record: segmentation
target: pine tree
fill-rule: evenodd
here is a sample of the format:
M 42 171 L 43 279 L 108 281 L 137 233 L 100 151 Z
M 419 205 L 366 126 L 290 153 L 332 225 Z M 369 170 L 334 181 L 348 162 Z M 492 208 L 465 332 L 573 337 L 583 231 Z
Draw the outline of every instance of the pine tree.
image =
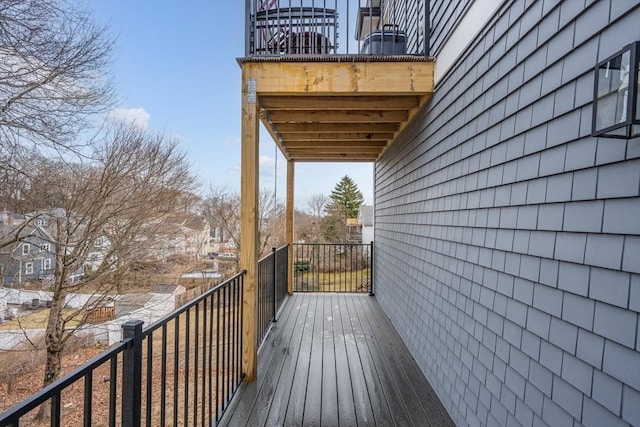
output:
M 336 185 L 334 189 L 331 193 L 331 202 L 326 209 L 328 213 L 337 207 L 340 207 L 346 218 L 357 218 L 360 206 L 361 206 L 364 200 L 362 193 L 354 182 L 350 177 L 345 175 Z

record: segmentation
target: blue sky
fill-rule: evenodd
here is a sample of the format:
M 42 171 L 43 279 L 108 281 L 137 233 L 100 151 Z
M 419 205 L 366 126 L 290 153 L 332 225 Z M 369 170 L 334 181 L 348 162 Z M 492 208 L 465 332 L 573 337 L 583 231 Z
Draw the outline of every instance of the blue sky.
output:
M 186 152 L 204 188 L 211 184 L 237 190 L 240 186 L 240 134 L 241 70 L 235 59 L 244 55 L 244 0 L 85 0 L 85 7 L 93 13 L 98 24 L 108 24 L 110 33 L 117 39 L 112 63 L 120 106 L 111 115 L 135 117 L 150 129 L 178 137 L 181 149 Z M 365 203 L 372 204 L 373 176 L 373 164 L 351 163 L 297 163 L 295 179 L 295 206 L 305 210 L 309 195 L 320 193 L 328 195 L 342 176 L 347 175 L 353 178 L 365 196 Z M 286 163 L 268 134 L 262 128 L 260 139 L 260 186 L 271 191 L 276 189 L 279 199 L 284 200 L 286 176 Z M 274 188 L 276 162 L 278 171 L 277 184 Z

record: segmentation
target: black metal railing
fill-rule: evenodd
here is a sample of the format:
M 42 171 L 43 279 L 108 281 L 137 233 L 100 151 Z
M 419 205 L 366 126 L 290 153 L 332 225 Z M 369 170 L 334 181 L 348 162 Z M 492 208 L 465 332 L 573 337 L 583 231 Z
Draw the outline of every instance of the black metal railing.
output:
M 68 375 L 61 378 L 0 415 L 0 427 L 9 426 L 30 425 L 43 405 L 48 405 L 51 426 L 74 425 L 145 426 L 168 425 L 194 425 L 208 426 L 216 424 L 229 404 L 243 377 L 241 370 L 242 348 L 242 305 L 244 273 L 239 273 L 144 330 L 141 321 L 131 321 L 123 324 L 123 340 Z
M 286 245 L 277 249 L 273 247 L 271 253 L 259 260 L 258 264 L 257 303 L 257 344 L 259 348 L 269 331 L 270 323 L 276 321 L 277 312 L 284 302 L 287 292 L 288 246 Z
M 429 56 L 429 39 L 430 25 L 429 0 L 246 0 L 246 30 L 245 50 L 246 56 L 317 55 L 405 55 Z
M 294 244 L 294 260 L 293 264 L 294 274 L 294 292 L 367 292 L 373 295 L 373 278 L 372 274 L 373 244 Z

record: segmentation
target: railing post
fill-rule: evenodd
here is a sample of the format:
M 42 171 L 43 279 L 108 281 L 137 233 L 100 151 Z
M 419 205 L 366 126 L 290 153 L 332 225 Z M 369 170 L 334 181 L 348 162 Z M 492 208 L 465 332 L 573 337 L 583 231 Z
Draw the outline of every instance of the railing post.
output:
M 273 292 L 272 299 L 272 321 L 275 322 L 277 321 L 276 316 L 276 300 L 277 278 L 277 251 L 275 247 L 272 247 L 272 251 L 273 257 L 272 256 L 273 279 L 273 283 L 272 288 Z
M 424 0 L 425 13 L 423 35 L 424 33 L 424 56 L 429 56 L 430 54 L 430 0 Z
M 122 426 L 127 427 L 139 427 L 141 424 L 141 399 L 142 377 L 142 326 L 144 322 L 140 320 L 132 320 L 122 324 L 123 334 L 123 340 L 132 340 L 123 353 L 122 388 Z
M 374 246 L 373 242 L 374 241 L 370 242 L 370 252 L 369 250 L 370 257 L 369 261 L 370 277 L 369 293 L 370 297 L 375 295 L 374 290 L 374 267 L 373 263 L 374 257 Z
M 253 32 L 253 28 L 252 21 L 251 17 L 253 13 L 252 4 L 255 2 L 251 0 L 245 0 L 245 57 L 249 56 L 252 52 L 251 51 L 252 40 L 254 36 Z

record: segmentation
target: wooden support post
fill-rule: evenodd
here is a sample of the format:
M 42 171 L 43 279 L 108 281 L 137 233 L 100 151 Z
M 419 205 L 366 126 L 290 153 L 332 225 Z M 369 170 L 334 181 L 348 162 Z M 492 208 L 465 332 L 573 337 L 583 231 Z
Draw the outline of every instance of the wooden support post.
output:
M 258 236 L 258 190 L 259 186 L 258 163 L 259 131 L 258 108 L 255 81 L 243 66 L 242 79 L 242 130 L 241 153 L 241 204 L 240 269 L 245 271 L 243 301 L 243 352 L 242 357 L 243 371 L 245 375 L 244 380 L 250 382 L 255 380 L 257 372 L 257 320 L 256 316 L 257 300 L 257 292 Z
M 293 276 L 294 258 L 293 254 L 294 234 L 294 184 L 295 162 L 290 159 L 287 163 L 287 178 L 286 213 L 286 241 L 288 244 L 288 271 L 287 288 L 289 296 L 293 294 Z

